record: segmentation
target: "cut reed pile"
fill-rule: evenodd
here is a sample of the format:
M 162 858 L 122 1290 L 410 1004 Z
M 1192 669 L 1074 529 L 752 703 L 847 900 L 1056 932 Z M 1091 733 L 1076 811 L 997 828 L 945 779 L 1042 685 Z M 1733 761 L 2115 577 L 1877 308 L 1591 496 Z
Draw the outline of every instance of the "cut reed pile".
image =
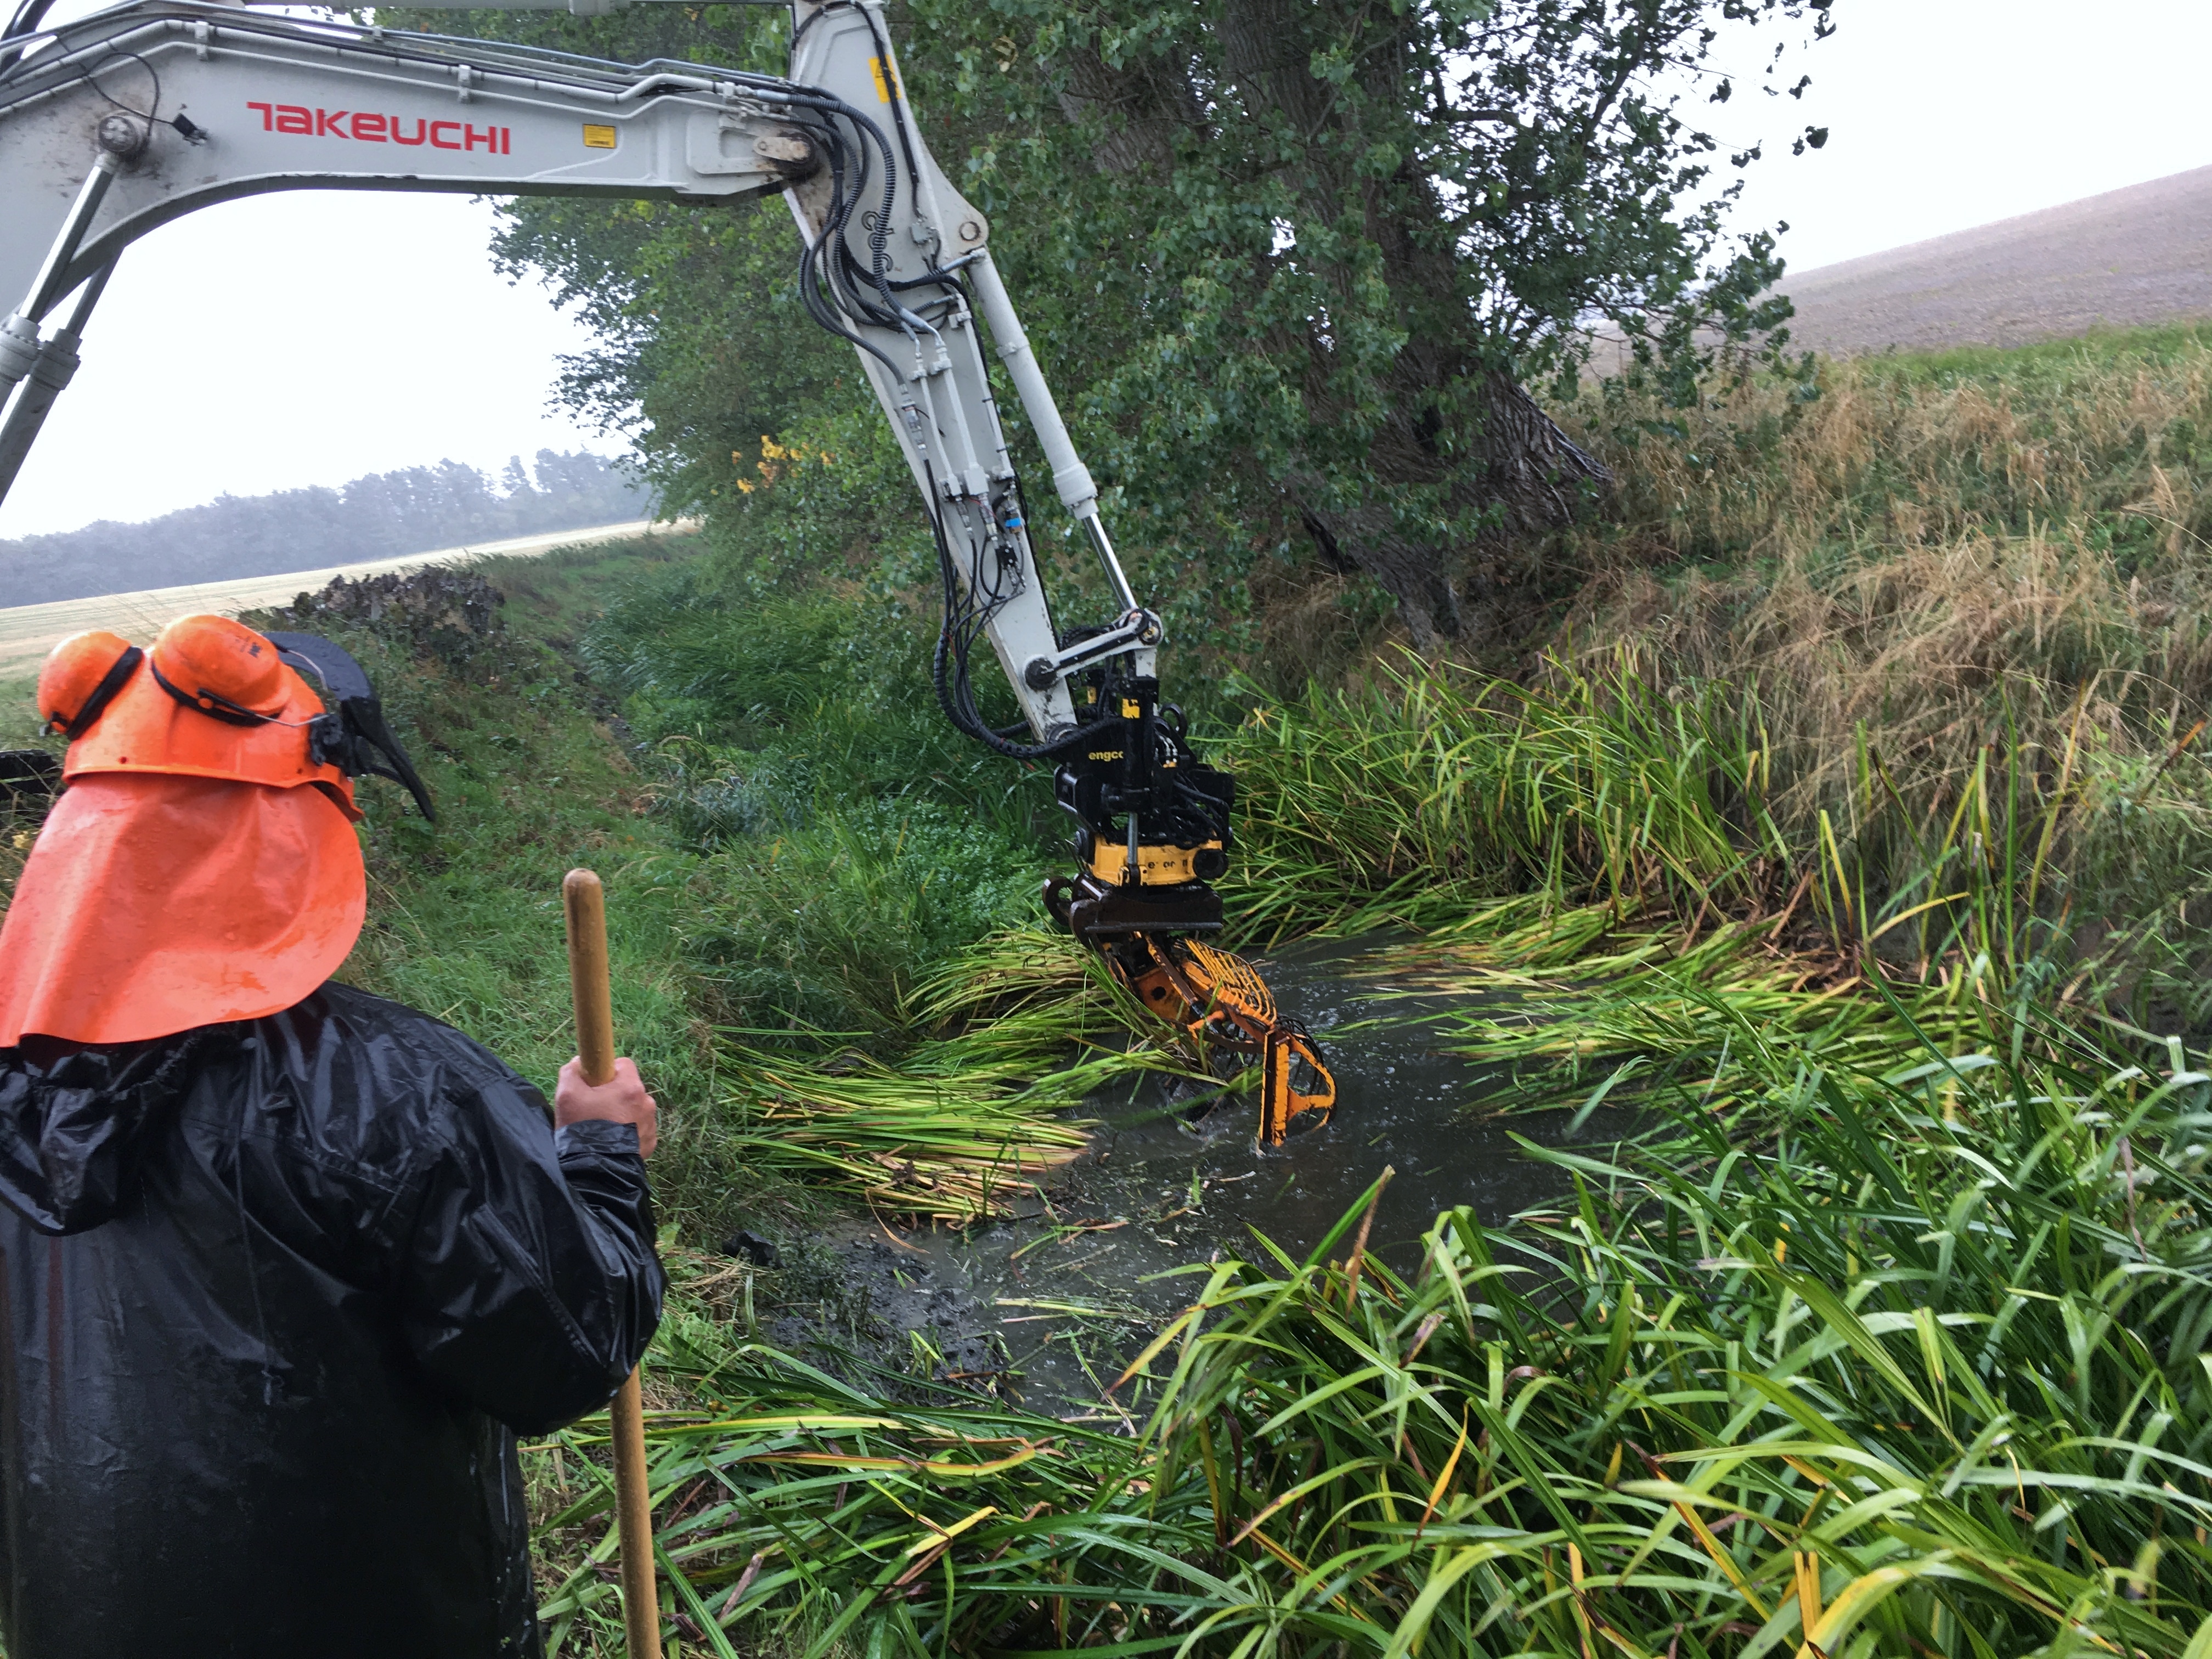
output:
M 724 1143 L 750 1169 L 836 1187 L 887 1212 L 966 1221 L 1008 1209 L 1043 1174 L 1077 1155 L 1087 1137 L 1066 1115 L 1095 1092 L 1146 1074 L 1206 1075 L 1165 1040 L 1170 1034 L 1113 981 L 1101 960 L 1066 936 L 1020 927 L 997 934 L 944 962 L 910 999 L 909 1024 L 937 1033 L 889 1063 L 854 1049 L 826 1056 L 732 1046 L 726 1052 L 724 1074 L 738 1127 Z
M 1542 1152 L 1576 1172 L 1577 1199 L 1498 1233 L 1462 1208 L 1442 1216 L 1407 1278 L 1364 1255 L 1357 1210 L 1304 1262 L 1269 1251 L 1210 1269 L 1121 1389 L 1150 1419 L 1134 1440 L 955 1401 L 891 1407 L 698 1322 L 672 1321 L 653 1363 L 698 1378 L 705 1409 L 657 1415 L 651 1430 L 671 1615 L 694 1650 L 733 1655 L 773 1640 L 818 1657 L 842 1643 L 869 1654 L 1504 1655 L 2144 1655 L 2200 1659 L 2212 1646 L 2212 1383 L 2199 1354 L 2212 1322 L 2204 1231 L 2212 1077 L 2194 1069 L 2107 1073 L 2053 1032 L 2021 1025 L 1991 1059 L 1957 1062 L 1931 1047 L 1905 1069 L 1796 1066 L 1781 1044 L 1760 1106 L 1719 1118 L 1687 1094 L 1658 1098 L 1659 1130 L 1601 1158 Z M 594 1424 L 531 1455 L 553 1547 L 573 1567 L 546 1607 L 556 1650 L 585 1651 L 612 1611 L 612 1589 L 591 1566 L 612 1547 Z

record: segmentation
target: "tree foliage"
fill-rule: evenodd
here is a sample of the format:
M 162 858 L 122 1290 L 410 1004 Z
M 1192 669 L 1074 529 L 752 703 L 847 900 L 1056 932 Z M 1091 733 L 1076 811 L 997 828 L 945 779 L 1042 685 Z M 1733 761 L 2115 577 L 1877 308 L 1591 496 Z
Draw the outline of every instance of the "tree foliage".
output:
M 1727 155 L 1692 113 L 1735 90 L 1711 64 L 1727 33 L 1767 29 L 1769 91 L 1790 44 L 1830 32 L 1820 0 L 908 0 L 891 12 L 914 102 L 940 160 L 992 218 L 994 250 L 1126 535 L 1150 554 L 1153 581 L 1205 589 L 1233 611 L 1255 559 L 1308 557 L 1377 581 L 1423 644 L 1497 615 L 1524 576 L 1524 549 L 1602 489 L 1603 471 L 1550 422 L 1526 388 L 1583 373 L 1600 340 L 1617 364 L 1686 397 L 1717 355 L 1766 337 L 1788 315 L 1771 234 L 1730 239 L 1722 219 L 1756 152 Z M 498 252 L 512 270 L 542 269 L 599 328 L 603 347 L 570 366 L 568 396 L 630 429 L 674 500 L 713 505 L 749 473 L 759 440 L 866 398 L 835 343 L 807 337 L 792 295 L 791 235 L 778 204 L 730 209 L 526 201 L 514 204 Z M 781 17 L 713 7 L 586 21 L 473 15 L 481 26 L 633 59 L 656 55 L 779 68 Z

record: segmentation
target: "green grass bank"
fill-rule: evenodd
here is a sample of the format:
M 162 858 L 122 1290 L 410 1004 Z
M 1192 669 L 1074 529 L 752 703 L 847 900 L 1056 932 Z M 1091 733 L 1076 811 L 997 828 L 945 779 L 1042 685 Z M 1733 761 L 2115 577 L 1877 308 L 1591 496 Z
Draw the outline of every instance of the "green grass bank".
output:
M 679 1292 L 649 1364 L 669 1639 L 684 1654 L 1697 1655 L 2212 1655 L 2212 1395 L 2206 1148 L 2204 637 L 2212 350 L 2176 330 L 2041 349 L 1825 366 L 1817 398 L 1752 381 L 1683 411 L 1593 392 L 1567 412 L 1622 479 L 1614 515 L 1551 544 L 1553 607 L 1453 662 L 1410 659 L 1360 596 L 1313 632 L 1339 579 L 1286 573 L 1269 609 L 1181 658 L 1243 796 L 1231 905 L 1248 942 L 1399 928 L 1392 982 L 1503 993 L 1441 1023 L 1437 1043 L 1515 1072 L 1525 1109 L 1633 1103 L 1642 1132 L 1604 1154 L 1541 1152 L 1572 1174 L 1573 1199 L 1518 1218 L 1448 1212 L 1406 1275 L 1364 1256 L 1358 1212 L 1307 1259 L 1253 1245 L 1202 1276 L 1115 1391 L 1139 1433 L 1025 1416 L 956 1384 L 919 1378 L 894 1401 L 776 1354 L 751 1334 L 783 1286 L 763 1274 L 751 1319 L 711 1241 L 757 1215 L 796 1224 L 850 1205 L 957 1220 L 1066 1151 L 1066 1112 L 1104 1080 L 1185 1066 L 1067 946 L 1036 930 L 1035 887 L 1057 858 L 1047 780 L 963 750 L 927 693 L 926 613 L 895 544 L 830 537 L 849 507 L 836 469 L 765 475 L 697 550 L 576 552 L 485 571 L 507 595 L 503 630 L 462 641 L 357 632 L 447 818 L 430 835 L 380 798 L 371 826 L 372 924 L 348 974 L 454 1021 L 543 1080 L 568 1053 L 557 880 L 580 861 L 610 881 L 621 1025 L 671 1114 L 660 1182 Z M 588 1420 L 530 1452 L 548 1627 L 562 1654 L 618 1652 L 601 1424 Z M 1285 686 L 1275 646 L 1298 638 L 1312 678 Z

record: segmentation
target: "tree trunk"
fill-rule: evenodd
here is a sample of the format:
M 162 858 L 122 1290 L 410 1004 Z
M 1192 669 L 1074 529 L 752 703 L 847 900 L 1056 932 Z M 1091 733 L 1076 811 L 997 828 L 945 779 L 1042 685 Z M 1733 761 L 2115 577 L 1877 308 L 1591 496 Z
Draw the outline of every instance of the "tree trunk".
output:
M 1477 549 L 1510 568 L 1510 543 L 1569 523 L 1588 484 L 1607 483 L 1603 469 L 1571 441 L 1498 362 L 1480 333 L 1434 183 L 1409 161 L 1382 179 L 1354 167 L 1366 141 L 1340 90 L 1314 73 L 1315 52 L 1344 27 L 1346 6 L 1320 0 L 1224 0 L 1213 31 L 1221 65 L 1200 98 L 1188 64 L 1168 54 L 1112 68 L 1088 48 L 1070 54 L 1060 104 L 1072 122 L 1112 109 L 1094 164 L 1110 174 L 1175 165 L 1168 135 L 1177 126 L 1206 136 L 1237 123 L 1267 132 L 1280 161 L 1270 170 L 1293 191 L 1300 219 L 1315 227 L 1336 225 L 1351 210 L 1380 263 L 1403 344 L 1384 375 L 1382 422 L 1368 434 L 1360 462 L 1376 488 L 1349 506 L 1315 465 L 1292 471 L 1284 482 L 1290 504 L 1331 568 L 1364 571 L 1395 599 L 1417 648 L 1425 653 L 1462 634 L 1466 617 L 1452 572 Z M 1416 21 L 1368 7 L 1352 28 L 1364 35 L 1357 74 L 1366 100 L 1402 100 Z M 1304 339 L 1287 331 L 1279 349 L 1285 361 L 1306 353 L 1305 416 L 1322 441 L 1352 422 L 1321 317 Z M 1304 252 L 1275 251 L 1255 274 L 1264 284 L 1277 258 L 1290 257 L 1336 292 L 1346 316 L 1371 307 L 1371 273 L 1316 264 Z M 1485 526 L 1470 538 L 1419 529 L 1441 519 Z
M 1602 468 L 1570 441 L 1519 385 L 1480 349 L 1433 182 L 1408 165 L 1388 179 L 1353 174 L 1343 163 L 1358 144 L 1309 143 L 1297 176 L 1307 217 L 1327 224 L 1355 202 L 1382 264 L 1406 338 L 1390 373 L 1389 415 L 1370 444 L 1369 466 L 1379 483 L 1411 486 L 1433 498 L 1440 485 L 1452 511 L 1490 525 L 1479 539 L 1492 555 L 1507 554 L 1506 543 L 1569 523 L 1588 483 L 1607 482 Z M 1408 533 L 1388 495 L 1347 508 L 1325 507 L 1294 478 L 1296 507 L 1325 561 L 1364 570 L 1395 598 L 1418 650 L 1462 635 L 1466 621 L 1452 569 L 1472 549 Z M 1315 46 L 1340 20 L 1307 0 L 1224 0 L 1219 32 L 1225 65 L 1251 120 L 1285 119 L 1292 131 L 1320 140 L 1344 103 L 1311 70 Z M 1358 70 L 1369 97 L 1394 100 L 1404 97 L 1412 19 L 1393 24 L 1373 14 L 1375 35 Z
M 1495 505 L 1508 536 L 1536 534 L 1570 524 L 1586 485 L 1608 486 L 1612 477 L 1600 463 L 1574 443 L 1510 375 L 1492 370 L 1486 378 L 1484 415 L 1479 434 L 1481 488 L 1486 506 Z
M 1453 493 L 1491 523 L 1478 542 L 1492 560 L 1510 568 L 1514 543 L 1570 524 L 1587 486 L 1609 484 L 1607 471 L 1565 434 L 1508 373 L 1493 369 L 1474 376 L 1481 403 L 1472 422 L 1474 466 L 1452 480 Z M 1339 570 L 1356 568 L 1371 576 L 1396 602 L 1417 650 L 1428 654 L 1443 641 L 1459 638 L 1466 626 L 1462 597 L 1450 573 L 1466 550 L 1403 534 L 1387 501 L 1333 511 L 1316 507 L 1293 480 L 1297 510 L 1324 562 Z M 1444 480 L 1446 470 L 1420 420 L 1405 418 L 1407 408 L 1431 409 L 1453 388 L 1407 374 L 1401 403 L 1372 457 L 1376 472 L 1391 483 L 1430 483 Z M 1484 600 L 1505 583 L 1484 580 L 1476 591 Z

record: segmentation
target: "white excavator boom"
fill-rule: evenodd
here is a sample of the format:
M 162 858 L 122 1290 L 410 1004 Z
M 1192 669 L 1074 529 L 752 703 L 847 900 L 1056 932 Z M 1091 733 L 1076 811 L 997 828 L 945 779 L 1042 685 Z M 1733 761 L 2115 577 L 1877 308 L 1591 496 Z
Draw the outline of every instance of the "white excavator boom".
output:
M 1262 1068 L 1261 1139 L 1327 1121 L 1335 1094 L 1317 1045 L 1279 1010 L 1250 967 L 1189 938 L 1223 925 L 1212 881 L 1226 870 L 1234 784 L 1188 747 L 1183 715 L 1158 696 L 1159 617 L 1137 603 L 1102 524 L 1095 483 L 1076 452 L 989 253 L 989 225 L 932 159 L 910 107 L 878 0 L 793 0 L 790 76 L 781 78 L 672 61 L 629 66 L 510 45 L 259 15 L 238 5 L 139 0 L 41 32 L 44 0 L 23 0 L 15 22 L 0 33 L 0 497 L 75 368 L 85 327 L 114 264 L 133 242 L 192 209 L 248 194 L 309 187 L 728 200 L 782 191 L 800 231 L 800 293 L 814 320 L 853 344 L 921 491 L 940 561 L 945 606 L 935 677 L 939 701 L 959 729 L 1007 757 L 1054 763 L 1054 794 L 1076 823 L 1074 876 L 1048 884 L 1044 902 L 1145 1003 L 1210 1048 L 1250 1054 Z M 1020 484 L 988 370 L 987 332 L 1043 452 L 1056 492 L 1101 562 L 1115 611 L 1102 623 L 1060 633 L 1048 605 Z M 987 641 L 1012 687 L 1022 719 L 1000 728 L 985 718 L 969 678 L 970 648 Z M 578 13 L 611 10 L 624 0 L 565 0 Z M 549 9 L 562 0 L 508 0 Z
M 1073 729 L 1066 675 L 1117 652 L 1152 655 L 1159 623 L 1134 603 L 1098 520 L 1095 486 L 1070 441 L 988 253 L 987 222 L 946 180 L 921 141 L 873 0 L 799 0 L 793 75 L 787 79 L 673 62 L 623 65 L 528 47 L 258 14 L 234 5 L 140 0 L 0 46 L 0 396 L 13 395 L 0 428 L 0 496 L 22 465 L 40 424 L 76 368 L 87 320 L 117 259 L 136 240 L 193 209 L 250 194 L 306 188 L 731 200 L 787 191 L 807 247 L 808 295 L 817 319 L 853 342 L 911 466 L 974 632 L 989 640 L 1038 743 Z M 1103 559 L 1121 614 L 1063 650 L 1047 604 L 977 329 L 980 310 L 1044 447 L 1062 498 Z

